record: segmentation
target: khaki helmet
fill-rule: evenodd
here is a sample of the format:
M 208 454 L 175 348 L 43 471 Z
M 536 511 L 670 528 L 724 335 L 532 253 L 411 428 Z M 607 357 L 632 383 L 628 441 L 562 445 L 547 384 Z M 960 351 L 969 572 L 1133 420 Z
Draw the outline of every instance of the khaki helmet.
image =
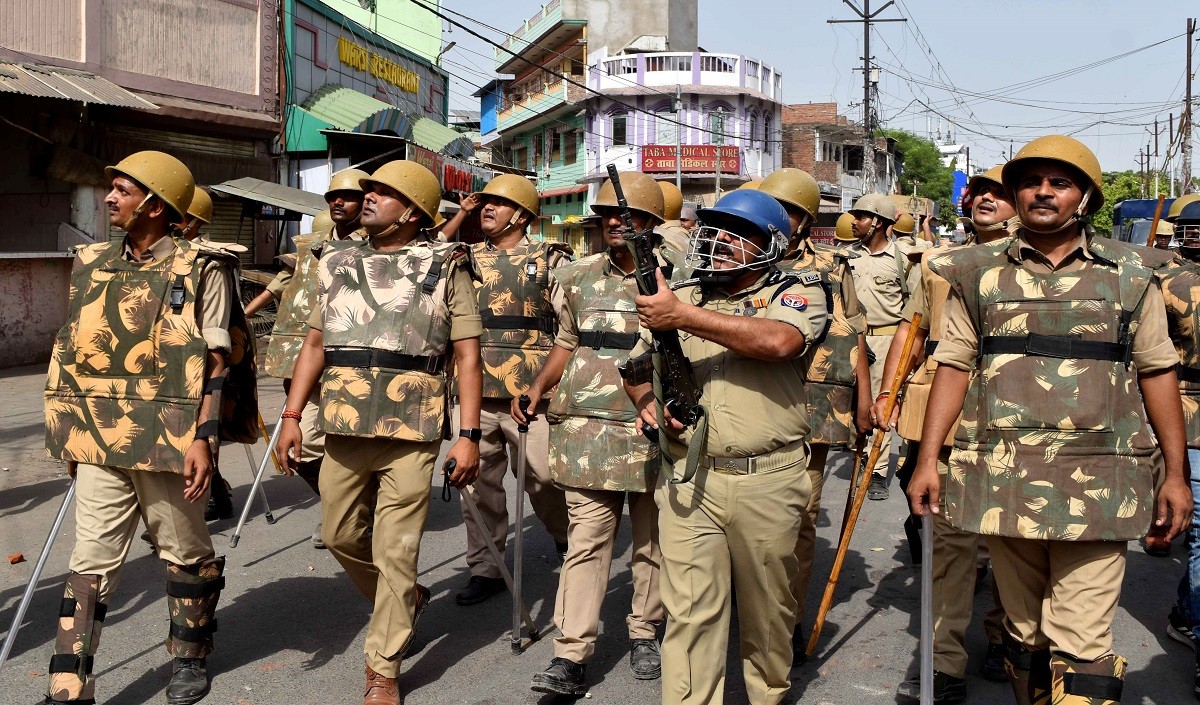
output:
M 1186 205 L 1193 202 L 1200 201 L 1200 193 L 1196 194 L 1190 194 L 1182 196 L 1174 200 L 1167 213 L 1163 218 L 1168 222 L 1174 222 L 1178 217 Z
M 916 221 L 910 213 L 901 210 L 893 226 L 893 233 L 903 236 L 913 236 L 916 230 Z
M 820 198 L 819 186 L 815 178 L 803 170 L 792 168 L 783 168 L 772 173 L 762 180 L 759 189 L 767 193 L 783 203 L 789 204 L 801 209 L 811 217 L 815 219 L 819 210 Z
M 976 174 L 969 179 L 967 187 L 968 192 L 973 193 L 975 189 L 976 184 L 981 181 L 988 181 L 998 185 L 1004 188 L 1004 184 L 1002 178 L 1003 165 L 999 165 L 991 168 L 984 172 Z
M 866 213 L 887 221 L 890 224 L 897 221 L 897 210 L 893 202 L 885 195 L 877 193 L 871 193 L 859 197 L 849 211 L 852 214 L 859 212 Z
M 499 197 L 511 202 L 528 213 L 532 218 L 536 218 L 540 211 L 540 199 L 537 189 L 529 179 L 515 174 L 500 174 L 494 178 L 480 191 L 471 195 L 478 197 L 489 195 Z
M 842 242 L 854 242 L 860 240 L 853 228 L 854 217 L 851 213 L 847 212 L 840 215 L 836 222 L 835 233 L 835 239 Z
M 663 193 L 653 178 L 641 172 L 631 171 L 620 171 L 619 176 L 624 195 L 631 210 L 643 213 L 659 223 L 665 222 Z M 590 206 L 595 214 L 599 207 L 618 207 L 615 190 L 610 180 L 606 179 L 600 187 L 596 199 Z
M 656 181 L 663 194 L 664 200 L 664 219 L 667 221 L 675 221 L 680 220 L 682 211 L 683 201 L 683 195 L 679 188 L 673 183 L 669 181 Z
M 162 200 L 166 206 L 175 213 L 177 220 L 182 221 L 195 192 L 194 179 L 189 169 L 177 158 L 160 151 L 142 151 L 130 155 L 121 160 L 117 165 L 106 167 L 104 171 L 106 178 L 112 180 L 117 174 L 122 174 L 136 181 L 152 194 Z M 138 207 L 127 226 L 140 214 L 142 205 Z
M 1067 164 L 1080 171 L 1089 182 L 1087 187 L 1080 186 L 1084 191 L 1084 199 L 1080 206 L 1081 215 L 1088 215 L 1100 209 L 1104 202 L 1103 191 L 1103 177 L 1100 164 L 1094 153 L 1083 143 L 1071 137 L 1060 135 L 1050 135 L 1037 138 L 1027 144 L 1010 160 L 1002 168 L 1002 183 L 1014 196 L 1017 191 L 1015 183 L 1020 171 L 1020 166 L 1022 162 L 1034 159 L 1047 159 Z
M 394 189 L 406 198 L 427 220 L 430 227 L 438 228 L 446 221 L 439 212 L 442 191 L 440 183 L 437 178 L 428 168 L 414 161 L 396 160 L 384 164 L 368 177 L 360 178 L 360 185 L 365 192 L 371 183 L 377 183 Z
M 331 180 L 324 195 L 325 200 L 328 201 L 331 195 L 338 191 L 353 191 L 362 193 L 364 190 L 361 184 L 362 180 L 370 178 L 368 173 L 359 169 L 349 168 L 337 172 L 332 175 Z
M 311 232 L 320 234 L 328 234 L 334 226 L 329 209 L 321 211 L 312 217 Z
M 739 186 L 737 190 L 758 190 L 764 179 L 756 179 L 747 182 Z
M 206 224 L 212 223 L 213 203 L 212 199 L 204 189 L 196 187 L 191 202 L 186 211 L 187 215 Z

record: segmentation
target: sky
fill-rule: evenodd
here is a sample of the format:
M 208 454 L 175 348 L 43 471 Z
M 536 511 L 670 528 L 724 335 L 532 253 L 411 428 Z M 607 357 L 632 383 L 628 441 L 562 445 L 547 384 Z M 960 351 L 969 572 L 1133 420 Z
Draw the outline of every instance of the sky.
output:
M 884 126 L 926 135 L 927 118 L 935 131 L 940 114 L 944 134 L 954 121 L 954 142 L 970 145 L 973 164 L 992 166 L 1036 136 L 1054 133 L 1073 134 L 1096 152 L 1105 171 L 1138 169 L 1138 152 L 1153 144 L 1153 118 L 1159 117 L 1159 167 L 1166 165 L 1169 114 L 1174 112 L 1177 125 L 1183 104 L 1186 18 L 1200 16 L 1200 4 L 1192 0 L 992 0 L 899 0 L 878 16 L 909 21 L 874 25 L 871 52 L 880 70 L 880 116 Z M 785 103 L 837 101 L 841 112 L 858 121 L 861 115 L 861 24 L 827 24 L 828 19 L 850 19 L 857 15 L 840 0 L 698 0 L 699 44 L 709 51 L 742 54 L 771 65 L 783 73 Z M 492 74 L 492 48 L 461 29 L 452 26 L 443 39 L 457 43 L 445 56 L 443 65 L 452 75 L 450 107 L 478 110 L 478 101 L 469 95 Z M 508 33 L 541 8 L 534 0 L 442 0 L 442 7 Z M 1200 173 L 1200 139 L 1193 142 L 1193 173 Z M 477 24 L 455 19 L 496 40 L 502 36 Z M 1200 70 L 1200 48 L 1193 48 L 1195 70 Z M 1158 42 L 1164 42 L 1122 58 L 1113 58 Z M 1200 94 L 1200 80 L 1193 80 L 1193 94 Z

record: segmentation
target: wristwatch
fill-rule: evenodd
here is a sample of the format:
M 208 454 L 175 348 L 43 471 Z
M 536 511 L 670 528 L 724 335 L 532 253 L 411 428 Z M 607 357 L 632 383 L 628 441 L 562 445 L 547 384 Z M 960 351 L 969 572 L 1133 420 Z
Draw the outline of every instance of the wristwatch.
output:
M 476 442 L 480 441 L 482 437 L 482 432 L 480 428 L 464 428 L 459 431 L 458 435 L 463 438 L 466 438 L 471 441 Z

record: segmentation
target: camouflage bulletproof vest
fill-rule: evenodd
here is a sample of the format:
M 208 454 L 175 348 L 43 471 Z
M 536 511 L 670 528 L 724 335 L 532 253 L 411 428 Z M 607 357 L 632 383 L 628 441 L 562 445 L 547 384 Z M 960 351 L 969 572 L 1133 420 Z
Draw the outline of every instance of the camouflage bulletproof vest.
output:
M 969 248 L 932 260 L 932 269 L 951 282 L 960 293 L 981 337 L 978 371 L 972 374 L 951 456 L 945 496 L 947 518 L 955 527 L 981 534 L 1049 540 L 1129 540 L 1146 534 L 1152 514 L 1156 484 L 1161 474 L 1161 459 L 1143 416 L 1143 402 L 1130 359 L 1141 306 L 1154 274 L 1134 248 L 1096 237 L 1088 243 L 1096 261 L 1076 271 L 1036 274 L 1019 265 L 1014 238 Z
M 790 272 L 802 277 L 809 275 L 818 278 L 826 294 L 826 306 L 830 313 L 829 326 L 824 336 L 806 355 L 807 406 L 812 433 L 808 439 L 810 443 L 848 446 L 854 444 L 857 434 L 854 422 L 854 402 L 859 333 L 865 331 L 865 318 L 860 311 L 848 317 L 842 285 L 848 270 L 847 257 L 844 251 L 821 247 L 817 248 L 806 244 L 799 257 L 783 267 L 790 267 Z
M 325 368 L 321 380 L 321 412 L 323 428 L 327 433 L 426 442 L 442 438 L 446 398 L 444 365 L 451 327 L 447 285 L 459 258 L 469 254 L 464 245 L 420 240 L 393 252 L 378 252 L 369 243 L 337 244 L 321 256 L 318 272 L 324 328 Z
M 1196 305 L 1200 297 L 1200 265 L 1189 260 L 1175 265 L 1163 273 L 1162 286 L 1168 317 L 1168 330 L 1181 361 L 1177 371 L 1182 400 L 1188 448 L 1200 449 L 1200 308 Z
M 317 265 L 322 247 L 328 236 L 313 234 L 294 239 L 297 248 L 294 273 L 281 296 L 264 363 L 264 370 L 273 377 L 287 379 L 292 377 L 302 344 L 309 331 L 308 321 L 317 300 Z
M 939 247 L 925 254 L 921 261 L 921 282 L 928 311 L 928 332 L 925 345 L 926 359 L 913 372 L 906 385 L 896 427 L 897 432 L 903 439 L 919 442 L 933 378 L 937 365 L 932 356 L 942 335 L 943 316 L 950 289 L 950 283 L 933 272 L 928 263 L 931 258 L 949 251 L 949 247 Z M 953 440 L 957 427 L 957 421 L 947 435 L 945 444 L 949 445 Z
M 528 389 L 551 349 L 557 328 L 557 318 L 550 299 L 550 269 L 562 259 L 561 249 L 544 244 L 522 241 L 517 247 L 506 251 L 495 249 L 486 242 L 475 245 L 472 250 L 483 280 L 476 286 L 483 331 L 480 342 L 483 368 L 483 398 L 510 399 Z
M 553 442 L 551 469 L 557 484 L 575 488 L 646 492 L 655 485 L 658 449 L 636 430 L 637 411 L 624 389 L 617 365 L 627 359 L 639 336 L 639 321 L 633 299 L 637 294 L 636 280 L 613 269 L 608 253 L 600 253 L 555 270 L 554 275 L 563 288 L 564 297 L 575 318 L 580 339 L 548 408 L 550 422 L 564 426 L 551 431 Z M 571 433 L 558 433 L 566 427 Z
M 176 240 L 176 252 L 162 260 L 145 264 L 129 262 L 121 257 L 124 241 L 81 247 L 72 277 L 67 321 L 57 335 L 49 367 L 46 391 L 46 444 L 50 457 L 135 470 L 183 472 L 183 456 L 196 437 L 201 403 L 207 381 L 207 346 L 199 325 L 197 303 L 204 272 L 211 266 L 223 266 L 223 254 Z M 253 340 L 236 305 L 230 331 L 233 344 L 230 359 L 230 380 L 250 380 L 248 390 L 229 391 L 257 418 L 253 365 Z M 238 416 L 221 425 L 222 437 L 241 441 L 253 425 L 237 408 Z

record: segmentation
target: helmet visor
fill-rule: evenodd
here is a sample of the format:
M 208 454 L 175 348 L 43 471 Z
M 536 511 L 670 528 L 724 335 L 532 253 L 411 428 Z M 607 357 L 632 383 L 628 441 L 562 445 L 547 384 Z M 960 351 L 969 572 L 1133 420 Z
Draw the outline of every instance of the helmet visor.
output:
M 771 238 L 771 242 L 767 249 L 763 249 L 753 240 L 726 229 L 711 225 L 701 225 L 693 234 L 689 243 L 689 251 L 684 262 L 696 272 L 728 272 L 759 268 L 779 258 L 783 254 L 779 249 L 778 238 Z

